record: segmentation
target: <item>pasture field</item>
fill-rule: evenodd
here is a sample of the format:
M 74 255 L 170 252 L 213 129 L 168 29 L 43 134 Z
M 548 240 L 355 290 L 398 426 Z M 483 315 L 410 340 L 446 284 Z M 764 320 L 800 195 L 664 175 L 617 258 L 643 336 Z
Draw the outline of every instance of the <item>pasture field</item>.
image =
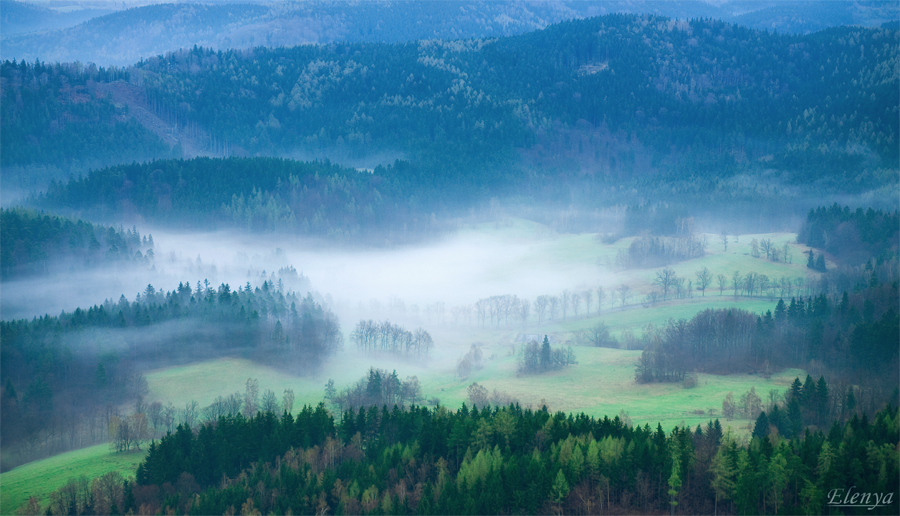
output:
M 31 495 L 40 498 L 45 508 L 48 501 L 47 496 L 53 491 L 64 485 L 71 479 L 84 475 L 92 479 L 113 471 L 119 471 L 124 478 L 134 477 L 137 466 L 143 459 L 144 453 L 139 451 L 127 453 L 113 453 L 107 444 L 101 444 L 61 454 L 41 460 L 25 464 L 6 472 L 0 474 L 0 514 L 13 514 Z

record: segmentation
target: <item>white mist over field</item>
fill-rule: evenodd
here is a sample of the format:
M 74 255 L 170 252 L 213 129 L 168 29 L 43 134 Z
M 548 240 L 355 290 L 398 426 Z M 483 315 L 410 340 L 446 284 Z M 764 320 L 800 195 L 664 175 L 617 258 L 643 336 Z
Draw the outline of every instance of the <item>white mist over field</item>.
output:
M 428 304 L 444 303 L 447 311 L 454 305 L 470 304 L 485 296 L 512 294 L 532 300 L 538 295 L 559 293 L 562 289 L 599 284 L 601 272 L 593 261 L 556 255 L 563 251 L 546 249 L 558 242 L 552 233 L 535 238 L 514 238 L 505 232 L 483 231 L 461 231 L 442 240 L 420 245 L 394 248 L 357 250 L 322 246 L 285 235 L 257 235 L 231 232 L 179 233 L 144 227 L 139 229 L 142 234 L 152 234 L 156 245 L 154 265 L 109 267 L 102 269 L 75 269 L 50 279 L 29 279 L 7 282 L 3 284 L 2 317 L 6 320 L 68 311 L 101 303 L 106 299 L 118 300 L 122 294 L 131 301 L 151 283 L 156 290 L 172 291 L 183 281 L 195 285 L 207 279 L 213 288 L 225 282 L 235 289 L 248 284 L 256 288 L 266 279 L 278 278 L 279 268 L 292 266 L 310 280 L 311 288 L 341 316 L 343 325 L 353 324 L 353 319 L 362 317 L 399 319 L 424 313 Z M 295 287 L 286 283 L 285 290 Z

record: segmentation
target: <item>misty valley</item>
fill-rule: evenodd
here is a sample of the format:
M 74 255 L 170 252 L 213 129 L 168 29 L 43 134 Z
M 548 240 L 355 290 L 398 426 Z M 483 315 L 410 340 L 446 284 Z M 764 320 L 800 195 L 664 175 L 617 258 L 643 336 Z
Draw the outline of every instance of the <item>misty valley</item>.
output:
M 443 1 L 166 4 L 2 1 L 0 48 L 0 514 L 848 514 L 896 514 L 900 509 L 900 15 L 895 2 L 743 2 Z

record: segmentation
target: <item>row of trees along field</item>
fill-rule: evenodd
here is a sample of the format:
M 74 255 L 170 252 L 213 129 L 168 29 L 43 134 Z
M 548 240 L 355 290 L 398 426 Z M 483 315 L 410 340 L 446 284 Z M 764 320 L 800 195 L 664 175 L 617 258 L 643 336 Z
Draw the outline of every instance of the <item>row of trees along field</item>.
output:
M 0 77 L 3 81 L 3 100 L 0 104 L 0 164 L 4 167 L 51 164 L 79 170 L 111 164 L 123 159 L 136 160 L 171 157 L 173 150 L 156 135 L 133 119 L 127 117 L 127 107 L 117 107 L 110 99 L 96 93 L 92 88 L 92 83 L 128 79 L 128 72 L 114 68 L 105 69 L 79 63 L 45 64 L 38 61 L 30 65 L 23 61 L 19 63 L 7 61 L 0 62 Z
M 146 459 L 138 468 L 135 483 L 124 483 L 118 509 L 146 513 L 171 511 L 202 514 L 258 513 L 413 514 L 591 513 L 676 511 L 690 513 L 825 513 L 834 486 L 854 486 L 858 492 L 881 494 L 884 505 L 871 508 L 871 514 L 896 514 L 898 500 L 883 497 L 900 481 L 896 456 L 898 441 L 898 411 L 890 406 L 871 416 L 854 415 L 844 424 L 836 422 L 823 429 L 809 429 L 788 442 L 775 431 L 744 444 L 715 420 L 694 429 L 678 426 L 668 433 L 660 426 L 631 427 L 620 420 L 509 407 L 450 410 L 443 407 L 373 407 L 345 412 L 335 421 L 321 403 L 315 408 L 305 407 L 298 416 L 261 413 L 250 419 L 239 415 L 223 416 L 195 432 L 185 426 L 150 446 Z M 53 494 L 54 510 L 73 515 L 95 512 L 90 489 L 73 499 Z
M 74 267 L 91 266 L 121 262 L 130 262 L 140 264 L 152 264 L 154 257 L 152 235 L 141 236 L 135 227 L 129 230 L 92 224 L 79 219 L 73 220 L 18 208 L 14 209 L 0 209 L 0 276 L 3 280 L 61 270 L 69 271 Z
M 410 331 L 397 324 L 393 324 L 388 321 L 375 321 L 371 320 L 360 320 L 351 333 L 351 339 L 355 344 L 359 352 L 391 355 L 397 357 L 426 359 L 434 345 L 433 339 L 428 332 L 421 328 Z
M 177 290 L 163 293 L 150 285 L 131 302 L 123 298 L 56 316 L 0 322 L 0 339 L 3 343 L 0 370 L 5 381 L 2 395 L 4 420 L 2 431 L 5 447 L 20 449 L 22 459 L 46 455 L 105 439 L 104 433 L 96 428 L 105 427 L 110 414 L 107 406 L 118 406 L 146 393 L 146 382 L 140 374 L 141 370 L 237 353 L 267 364 L 297 372 L 314 370 L 322 360 L 341 347 L 343 339 L 336 316 L 309 295 L 303 298 L 292 292 L 283 293 L 267 282 L 253 289 L 249 283 L 234 291 L 225 283 L 214 289 L 209 283 L 180 283 Z
M 274 158 L 196 158 L 191 160 L 168 160 L 117 166 L 93 171 L 86 176 L 63 183 L 54 183 L 34 201 L 50 209 L 72 210 L 98 217 L 139 217 L 166 225 L 191 228 L 234 227 L 254 231 L 293 231 L 302 235 L 332 237 L 340 240 L 365 241 L 368 235 L 377 242 L 384 242 L 382 228 L 397 240 L 421 232 L 439 229 L 437 220 L 431 214 L 447 212 L 446 202 L 451 202 L 449 194 L 440 194 L 417 176 L 418 171 L 402 160 L 391 166 L 378 168 L 372 173 L 362 172 L 325 161 L 308 163 Z

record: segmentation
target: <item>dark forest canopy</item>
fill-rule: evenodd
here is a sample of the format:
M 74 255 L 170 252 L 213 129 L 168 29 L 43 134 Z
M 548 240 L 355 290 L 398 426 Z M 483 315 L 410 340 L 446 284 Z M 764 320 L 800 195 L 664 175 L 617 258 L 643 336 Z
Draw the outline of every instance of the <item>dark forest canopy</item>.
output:
M 667 433 L 659 426 L 630 427 L 617 417 L 613 419 L 509 407 L 449 411 L 445 408 L 360 408 L 335 419 L 322 406 L 305 408 L 295 417 L 261 412 L 254 417 L 223 416 L 195 432 L 184 426 L 151 446 L 144 462 L 138 468 L 135 484 L 125 483 L 115 502 L 125 510 L 190 512 L 199 514 L 333 512 L 337 514 L 482 514 L 625 511 L 657 514 L 677 505 L 679 512 L 711 514 L 716 511 L 760 514 L 782 512 L 824 513 L 832 486 L 855 485 L 860 492 L 888 493 L 899 480 L 896 453 L 898 438 L 897 409 L 890 406 L 871 417 L 853 415 L 846 423 L 836 422 L 822 429 L 809 429 L 789 442 L 779 436 L 778 426 L 758 423 L 760 435 L 744 446 L 716 420 L 693 429 L 680 426 Z M 874 514 L 895 514 L 898 500 L 892 498 L 879 507 L 866 506 Z M 92 501 L 53 496 L 53 504 L 84 504 Z M 803 394 L 800 389 L 786 404 L 794 405 Z M 770 409 L 773 414 L 789 411 L 776 405 Z
M 101 166 L 125 159 L 143 160 L 155 157 L 170 157 L 173 151 L 159 137 L 129 116 L 127 106 L 117 105 L 95 89 L 95 83 L 127 78 L 127 74 L 117 69 L 100 69 L 92 65 L 73 64 L 13 63 L 5 60 L 0 66 L 0 99 L 0 167 L 56 164 L 66 169 L 73 167 Z
M 128 230 L 91 224 L 82 220 L 73 220 L 22 209 L 0 209 L 0 276 L 5 280 L 35 274 L 43 274 L 57 270 L 68 271 L 78 267 L 88 267 L 121 262 L 149 264 L 154 260 L 152 235 L 142 237 L 135 228 Z
M 371 173 L 324 162 L 300 162 L 275 158 L 196 158 L 192 160 L 169 160 L 117 166 L 91 172 L 87 176 L 64 183 L 54 183 L 36 201 L 40 206 L 103 218 L 141 218 L 164 224 L 190 228 L 235 227 L 253 231 L 280 230 L 307 236 L 328 237 L 338 241 L 381 243 L 387 238 L 401 240 L 424 230 L 438 229 L 431 214 L 464 204 L 470 198 L 463 193 L 464 184 L 453 186 L 447 181 L 429 177 L 408 163 L 400 161 L 389 167 L 379 167 Z

